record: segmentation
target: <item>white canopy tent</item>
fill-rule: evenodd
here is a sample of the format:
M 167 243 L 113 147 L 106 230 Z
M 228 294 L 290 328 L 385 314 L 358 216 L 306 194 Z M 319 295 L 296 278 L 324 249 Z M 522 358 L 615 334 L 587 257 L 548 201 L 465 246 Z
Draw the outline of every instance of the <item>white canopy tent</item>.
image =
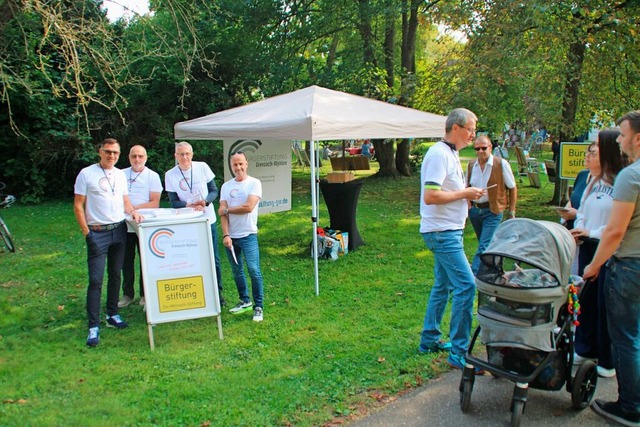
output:
M 236 139 L 281 140 L 305 140 L 310 142 L 311 186 L 314 253 L 317 249 L 317 175 L 315 141 L 378 138 L 418 138 L 443 137 L 445 130 L 446 117 L 316 86 L 312 86 L 289 93 L 269 98 L 243 106 L 234 108 L 191 120 L 174 124 L 175 138 L 179 140 L 213 140 Z M 314 273 L 316 294 L 319 294 L 318 259 L 314 256 Z

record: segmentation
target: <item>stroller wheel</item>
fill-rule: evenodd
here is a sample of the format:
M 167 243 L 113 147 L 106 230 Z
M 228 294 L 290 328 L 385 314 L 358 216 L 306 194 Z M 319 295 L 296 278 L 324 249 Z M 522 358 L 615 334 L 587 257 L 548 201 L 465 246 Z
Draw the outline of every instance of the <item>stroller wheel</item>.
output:
M 462 413 L 467 413 L 469 409 L 470 404 L 470 400 L 474 384 L 474 378 L 468 379 L 463 376 L 460 386 L 460 404 Z
M 577 371 L 572 383 L 571 397 L 574 408 L 579 409 L 584 409 L 590 405 L 595 394 L 598 378 L 596 364 L 592 361 L 588 360 L 581 364 Z
M 512 403 L 511 427 L 518 427 L 520 424 L 521 420 L 524 410 L 525 402 L 518 400 L 514 400 Z

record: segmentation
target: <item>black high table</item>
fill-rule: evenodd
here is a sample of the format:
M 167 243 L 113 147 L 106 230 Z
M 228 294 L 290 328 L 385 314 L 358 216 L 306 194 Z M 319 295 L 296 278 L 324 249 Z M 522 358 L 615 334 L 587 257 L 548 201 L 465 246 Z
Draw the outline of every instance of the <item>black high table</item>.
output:
M 348 248 L 351 251 L 364 244 L 357 227 L 356 220 L 357 203 L 360 191 L 362 186 L 362 182 L 358 180 L 341 183 L 330 183 L 325 180 L 320 180 L 320 188 L 324 199 L 328 209 L 330 220 L 330 228 L 335 230 L 346 231 L 349 239 Z

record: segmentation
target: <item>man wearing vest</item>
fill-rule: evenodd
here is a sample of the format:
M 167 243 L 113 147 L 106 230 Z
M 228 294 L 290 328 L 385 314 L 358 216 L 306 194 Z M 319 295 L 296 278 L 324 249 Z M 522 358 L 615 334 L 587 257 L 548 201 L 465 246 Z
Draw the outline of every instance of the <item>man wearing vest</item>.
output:
M 496 229 L 499 225 L 503 218 L 503 213 L 508 206 L 509 212 L 507 219 L 514 218 L 517 200 L 517 189 L 513 173 L 510 164 L 505 160 L 492 155 L 492 144 L 488 136 L 482 135 L 477 137 L 474 143 L 477 159 L 469 162 L 467 170 L 467 186 L 487 189 L 486 194 L 477 200 L 470 202 L 469 217 L 478 240 L 478 247 L 472 263 L 472 272 L 477 275 L 480 264 L 480 256 L 488 246 Z

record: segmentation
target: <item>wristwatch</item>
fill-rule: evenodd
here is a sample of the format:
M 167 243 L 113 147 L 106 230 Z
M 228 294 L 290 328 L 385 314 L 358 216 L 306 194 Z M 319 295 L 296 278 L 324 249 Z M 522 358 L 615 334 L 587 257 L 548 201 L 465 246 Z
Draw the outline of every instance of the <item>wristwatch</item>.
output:
M 229 211 L 228 208 L 225 207 L 224 210 L 224 215 L 228 215 Z

